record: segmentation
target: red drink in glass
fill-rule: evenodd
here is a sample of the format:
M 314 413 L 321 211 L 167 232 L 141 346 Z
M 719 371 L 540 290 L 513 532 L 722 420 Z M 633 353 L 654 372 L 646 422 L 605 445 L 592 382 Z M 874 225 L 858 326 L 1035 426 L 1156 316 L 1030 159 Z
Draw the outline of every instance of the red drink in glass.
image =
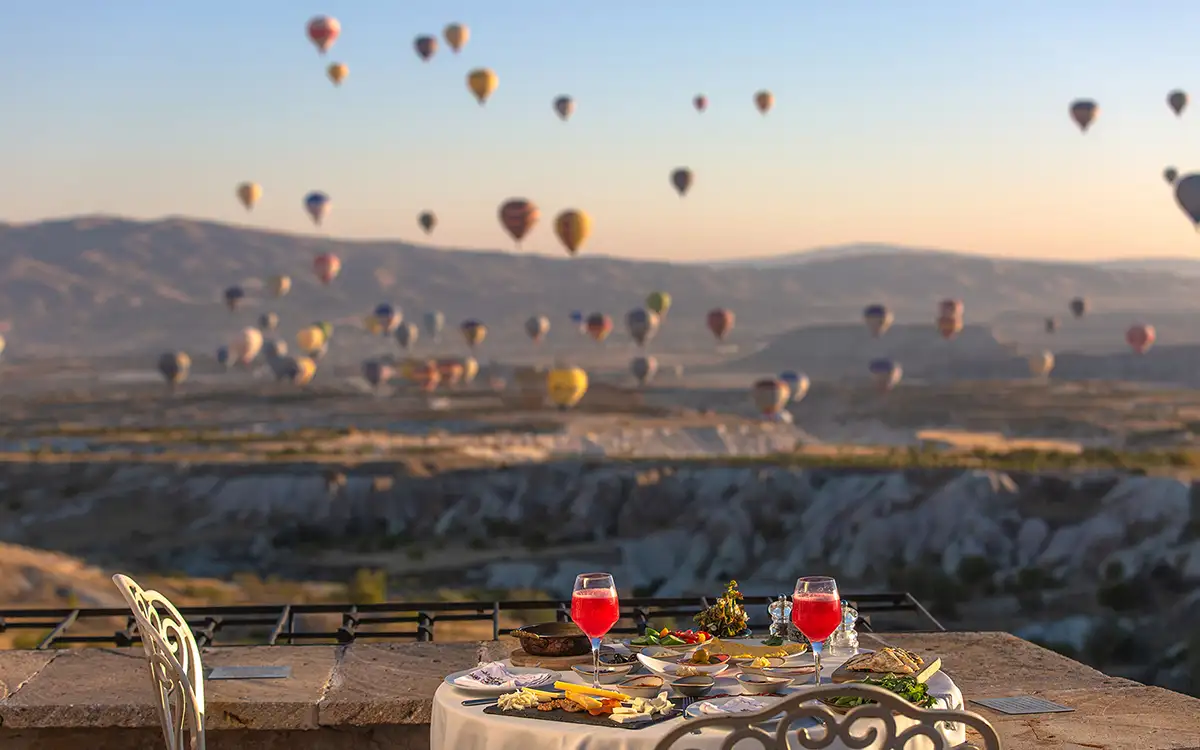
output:
M 841 625 L 842 617 L 841 603 L 838 594 L 807 593 L 794 595 L 791 615 L 793 624 L 811 641 L 824 641 Z
M 571 607 L 571 617 L 575 624 L 590 638 L 597 639 L 606 635 L 619 619 L 619 602 L 615 589 L 596 588 L 574 590 Z

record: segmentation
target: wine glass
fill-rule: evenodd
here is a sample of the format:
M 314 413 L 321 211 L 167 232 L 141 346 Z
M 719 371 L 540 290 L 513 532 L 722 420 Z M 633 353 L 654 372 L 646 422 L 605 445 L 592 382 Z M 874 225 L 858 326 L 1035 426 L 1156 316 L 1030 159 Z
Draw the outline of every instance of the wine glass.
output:
M 593 688 L 600 688 L 599 673 L 599 650 L 602 639 L 616 623 L 620 617 L 618 596 L 612 576 L 607 573 L 585 573 L 577 576 L 573 591 L 571 609 L 571 619 L 590 638 L 593 658 Z
M 821 684 L 821 653 L 825 640 L 841 625 L 842 617 L 841 602 L 836 581 L 832 577 L 815 576 L 798 578 L 794 589 L 791 613 L 792 622 L 803 635 L 810 641 L 815 661 L 815 684 Z

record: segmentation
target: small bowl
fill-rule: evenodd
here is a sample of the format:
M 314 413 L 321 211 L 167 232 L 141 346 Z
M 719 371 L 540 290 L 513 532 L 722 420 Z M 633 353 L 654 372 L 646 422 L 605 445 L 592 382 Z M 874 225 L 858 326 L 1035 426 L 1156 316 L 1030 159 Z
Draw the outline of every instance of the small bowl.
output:
M 633 669 L 633 664 L 611 666 L 601 665 L 599 669 L 599 683 L 604 684 L 613 684 L 625 679 Z M 594 670 L 591 665 L 573 665 L 570 669 L 588 684 L 593 680 Z
M 815 672 L 815 665 L 797 665 L 779 668 L 771 668 L 759 670 L 742 670 L 754 674 L 759 674 L 763 676 L 777 678 L 786 679 L 790 682 L 794 682 L 798 681 L 805 682 L 812 678 Z
M 779 657 L 761 657 L 767 659 L 768 663 L 768 667 L 758 667 L 752 666 L 753 658 L 749 659 L 743 659 L 731 660 L 731 662 L 737 665 L 745 672 L 763 674 L 765 669 L 778 668 L 783 668 L 786 663 L 786 659 Z
M 622 652 L 609 648 L 601 648 L 598 658 L 602 666 L 615 666 L 634 665 L 638 663 L 636 655 L 629 653 Z
M 659 661 L 671 663 L 677 662 L 683 659 L 687 655 L 683 652 L 665 647 L 657 646 L 649 646 L 640 650 L 640 655 Z
M 670 683 L 670 687 L 685 697 L 699 698 L 704 696 L 711 692 L 715 684 L 715 679 L 708 675 L 696 675 L 677 679 Z
M 772 677 L 760 674 L 739 674 L 734 677 L 747 694 L 777 694 L 791 683 L 791 679 L 786 677 Z
M 710 654 L 708 663 L 704 664 L 694 664 L 691 660 L 695 655 L 695 651 L 693 654 L 689 655 L 678 662 L 680 665 L 684 665 L 696 667 L 711 667 L 719 665 L 729 664 L 730 660 L 730 656 L 722 653 L 714 654 Z
M 665 679 L 656 675 L 642 675 L 624 680 L 617 685 L 617 691 L 632 697 L 638 697 L 646 699 L 652 699 L 665 690 Z

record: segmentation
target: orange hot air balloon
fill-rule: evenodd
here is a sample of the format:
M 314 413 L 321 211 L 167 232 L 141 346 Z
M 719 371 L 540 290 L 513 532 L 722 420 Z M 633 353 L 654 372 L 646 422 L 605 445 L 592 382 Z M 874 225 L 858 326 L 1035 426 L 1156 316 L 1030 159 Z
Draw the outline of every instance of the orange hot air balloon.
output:
M 785 382 L 777 378 L 765 378 L 755 382 L 752 388 L 752 397 L 754 404 L 765 417 L 774 418 L 781 412 L 788 402 L 791 393 L 789 385 Z
M 1082 132 L 1086 133 L 1098 115 L 1099 111 L 1099 107 L 1095 101 L 1086 99 L 1080 99 L 1071 103 L 1069 110 L 1071 118 L 1075 122 Z
M 718 341 L 723 341 L 727 334 L 734 328 L 735 316 L 733 312 L 729 310 L 721 308 L 717 308 L 710 311 L 707 316 L 707 325 L 710 330 Z
M 491 69 L 475 69 L 468 74 L 467 79 L 468 87 L 482 107 L 498 87 L 498 76 Z
M 613 328 L 613 324 L 611 318 L 607 315 L 600 313 L 594 313 L 587 318 L 585 325 L 585 329 L 589 336 L 598 342 L 603 342 L 610 334 Z
M 437 362 L 431 360 L 424 362 L 415 364 L 410 371 L 410 379 L 420 389 L 427 392 L 431 392 L 435 390 L 439 384 L 441 378 Z
M 540 217 L 540 212 L 537 206 L 530 201 L 522 198 L 515 198 L 507 201 L 500 206 L 499 213 L 499 219 L 503 227 L 519 246 L 524 237 L 533 229 Z
M 436 362 L 437 371 L 442 384 L 449 386 L 455 386 L 463 379 L 464 373 L 464 366 L 461 360 L 455 359 L 441 359 Z
M 775 100 L 774 96 L 770 91 L 762 90 L 755 94 L 754 99 L 755 105 L 762 115 L 766 115 L 773 107 Z
M 555 233 L 570 255 L 575 255 L 586 241 L 591 232 L 591 218 L 586 212 L 576 209 L 568 209 L 559 214 L 555 222 Z
M 340 259 L 337 255 L 330 253 L 324 253 L 316 256 L 313 262 L 313 270 L 318 279 L 324 284 L 329 284 L 339 275 L 342 265 Z
M 428 62 L 435 54 L 438 48 L 438 42 L 435 37 L 427 35 L 422 35 L 415 38 L 414 43 L 414 49 L 422 61 Z
M 237 198 L 248 211 L 253 209 L 262 196 L 262 187 L 256 183 L 250 182 L 246 182 L 239 185 L 236 191 Z
M 1136 324 L 1129 328 L 1126 334 L 1126 341 L 1135 353 L 1140 355 L 1145 353 L 1154 345 L 1156 338 L 1156 333 L 1155 329 L 1152 325 L 1144 324 Z
M 341 27 L 337 19 L 326 16 L 318 16 L 310 20 L 306 29 L 308 37 L 322 54 L 326 53 L 340 35 Z
M 348 75 L 348 66 L 341 63 L 334 63 L 327 67 L 327 74 L 331 81 L 336 85 L 340 85 Z
M 486 338 L 487 332 L 487 328 L 482 322 L 472 319 L 464 322 L 460 325 L 460 330 L 469 347 L 473 349 L 481 343 Z
M 451 23 L 444 28 L 443 37 L 456 55 L 462 49 L 469 40 L 470 34 L 468 27 L 459 23 Z
M 701 94 L 694 97 L 693 102 L 694 107 L 698 112 L 702 113 L 707 109 L 708 103 L 707 97 Z

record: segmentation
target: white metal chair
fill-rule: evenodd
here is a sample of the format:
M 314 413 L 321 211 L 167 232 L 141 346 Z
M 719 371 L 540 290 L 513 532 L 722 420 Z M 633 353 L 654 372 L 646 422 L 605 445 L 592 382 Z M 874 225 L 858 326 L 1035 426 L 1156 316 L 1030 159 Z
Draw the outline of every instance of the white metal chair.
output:
M 158 711 L 168 750 L 205 750 L 204 715 L 205 698 L 199 648 L 193 635 L 184 619 L 170 601 L 157 591 L 145 591 L 129 577 L 117 573 L 113 580 L 131 608 L 147 656 L 153 688 L 158 700 Z
M 737 743 L 745 741 L 764 750 L 788 750 L 793 747 L 811 750 L 834 747 L 877 750 L 911 750 L 915 739 L 925 738 L 935 750 L 949 750 L 945 738 L 938 732 L 937 725 L 944 722 L 964 724 L 980 734 L 984 750 L 1002 750 L 1000 738 L 989 722 L 978 714 L 960 710 L 922 709 L 891 692 L 875 686 L 856 684 L 831 684 L 804 690 L 760 712 L 701 718 L 684 722 L 664 737 L 654 750 L 695 750 L 695 743 L 679 742 L 707 728 L 732 729 L 720 745 L 721 750 L 731 750 Z M 860 696 L 876 702 L 851 708 L 844 714 L 816 701 L 842 696 Z M 794 722 L 812 718 L 824 728 L 793 727 Z M 900 728 L 894 714 L 913 719 L 916 723 Z M 972 745 L 959 745 L 960 750 Z

